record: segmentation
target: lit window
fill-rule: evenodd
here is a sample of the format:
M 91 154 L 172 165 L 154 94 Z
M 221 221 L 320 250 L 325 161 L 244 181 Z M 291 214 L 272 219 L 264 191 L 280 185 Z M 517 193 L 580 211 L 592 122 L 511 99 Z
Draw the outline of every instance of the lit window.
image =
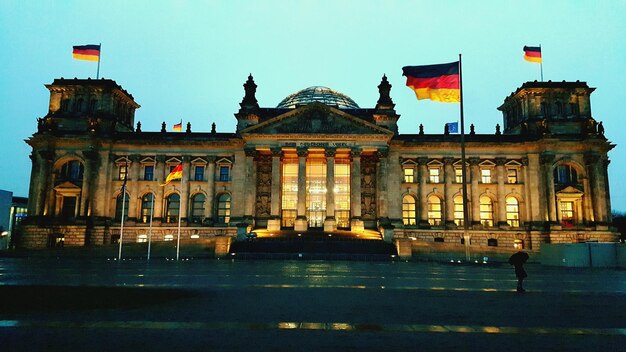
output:
M 143 234 L 142 235 L 138 235 L 137 238 L 137 243 L 146 243 L 148 240 L 147 235 Z
M 230 177 L 230 167 L 226 166 L 220 166 L 219 171 L 219 181 L 229 181 Z
M 148 193 L 142 197 L 141 208 L 141 217 L 140 221 L 143 223 L 148 223 L 152 214 L 153 199 L 153 195 L 152 193 Z
M 415 172 L 414 168 L 404 168 L 404 182 L 407 183 L 414 183 L 415 181 Z
M 164 236 L 164 241 L 172 241 L 174 240 L 174 236 L 170 234 Z
M 517 170 L 515 169 L 507 169 L 507 183 L 512 184 L 514 184 L 518 182 L 517 179 Z
M 481 169 L 481 183 L 491 183 L 491 169 Z
M 561 221 L 562 225 L 568 227 L 573 226 L 574 224 L 574 202 L 570 201 L 561 201 L 560 203 Z
M 455 183 L 462 183 L 463 181 L 462 172 L 462 168 L 456 168 L 454 169 L 455 175 Z
M 203 166 L 195 166 L 194 173 L 194 180 L 197 181 L 203 181 L 204 179 L 204 175 L 205 167 Z
M 485 226 L 489 226 L 489 227 L 493 226 L 493 206 L 491 198 L 487 197 L 488 196 L 484 196 L 480 198 L 480 216 L 481 224 Z
M 403 198 L 402 207 L 402 213 L 403 221 L 404 225 L 416 225 L 416 203 L 415 198 L 409 195 L 405 195 Z
M 463 226 L 464 222 L 463 201 L 463 197 L 461 196 L 457 196 L 453 199 L 454 205 L 454 223 L 458 226 Z
M 429 182 L 432 183 L 439 183 L 440 181 L 440 169 L 438 168 L 429 168 Z
M 218 197 L 217 218 L 217 222 L 221 224 L 228 224 L 230 221 L 231 195 L 227 194 L 223 194 Z
M 508 225 L 514 227 L 519 227 L 520 222 L 519 221 L 519 204 L 517 199 L 513 197 L 508 197 L 506 200 L 506 216 Z
M 151 181 L 154 179 L 154 166 L 152 165 L 147 165 L 145 166 L 144 167 L 144 180 Z
M 442 206 L 440 198 L 436 196 L 430 196 L 428 199 L 428 220 L 429 224 L 433 226 L 437 226 L 441 224 L 442 216 Z
M 119 180 L 126 180 L 128 172 L 128 168 L 126 164 L 124 164 L 119 166 L 119 170 L 118 177 Z
M 524 247 L 524 241 L 519 239 L 515 239 L 514 242 L 514 248 L 517 249 L 523 249 Z

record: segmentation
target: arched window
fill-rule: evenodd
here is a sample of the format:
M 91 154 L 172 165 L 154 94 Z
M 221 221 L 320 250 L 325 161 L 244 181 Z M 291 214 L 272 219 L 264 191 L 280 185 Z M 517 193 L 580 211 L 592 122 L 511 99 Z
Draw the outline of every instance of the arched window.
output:
M 576 184 L 578 183 L 576 170 L 570 165 L 558 165 L 554 170 L 554 184 L 569 185 Z
M 439 197 L 433 195 L 428 198 L 428 221 L 430 225 L 435 226 L 441 225 L 442 215 L 442 203 Z
M 402 203 L 402 213 L 403 221 L 404 225 L 416 225 L 416 202 L 414 197 L 410 195 L 404 195 Z
M 180 196 L 177 194 L 171 194 L 171 195 L 167 197 L 167 199 L 166 222 L 171 223 L 177 222 L 178 221 L 180 206 Z
M 463 226 L 464 224 L 463 200 L 462 196 L 457 196 L 453 198 L 454 206 L 454 221 L 457 226 Z
M 570 114 L 574 116 L 575 118 L 578 114 L 578 104 L 574 103 L 570 103 Z
M 555 105 L 555 115 L 560 116 L 562 115 L 563 111 L 562 107 L 562 103 L 560 102 L 556 102 Z
M 153 200 L 154 196 L 153 193 L 148 193 L 142 197 L 141 208 L 141 222 L 146 223 L 150 221 L 151 214 L 153 214 L 153 212 L 152 208 L 154 203 L 153 204 Z
M 204 210 L 205 196 L 200 193 L 193 196 L 192 200 L 191 209 L 191 222 L 196 223 L 201 223 L 204 218 Z
M 58 176 L 55 180 L 55 185 L 57 185 L 66 182 L 70 182 L 75 185 L 80 187 L 82 185 L 84 169 L 83 165 L 80 161 L 76 160 L 72 160 L 67 162 L 60 167 L 59 171 Z
M 116 201 L 115 220 L 117 221 L 121 221 L 122 217 L 122 211 L 124 214 L 124 218 L 125 222 L 128 218 L 129 196 L 127 193 L 125 199 L 124 198 L 124 194 L 120 193 L 117 198 Z
M 491 198 L 487 196 L 481 196 L 480 199 L 480 220 L 482 225 L 487 226 L 493 226 L 493 206 Z
M 75 105 L 75 112 L 83 112 L 84 108 L 84 100 L 81 98 L 80 98 L 76 100 Z
M 222 194 L 218 197 L 217 216 L 217 222 L 221 224 L 228 224 L 230 221 L 231 196 L 228 194 Z
M 506 200 L 506 217 L 508 225 L 514 227 L 519 227 L 520 223 L 519 218 L 519 204 L 518 200 L 514 197 L 507 197 Z
M 544 102 L 543 101 L 540 105 L 541 109 L 541 114 L 545 117 L 547 117 L 548 116 L 550 111 L 549 110 L 549 105 Z
M 91 113 L 95 112 L 96 108 L 97 100 L 95 99 L 91 99 L 89 105 L 88 111 Z

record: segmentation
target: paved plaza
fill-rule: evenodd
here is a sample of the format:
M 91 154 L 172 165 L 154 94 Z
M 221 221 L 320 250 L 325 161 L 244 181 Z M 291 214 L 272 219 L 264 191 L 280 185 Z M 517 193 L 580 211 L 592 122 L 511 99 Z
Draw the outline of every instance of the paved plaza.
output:
M 44 258 L 0 258 L 0 351 L 116 351 L 139 350 L 162 351 L 371 351 L 624 351 L 626 344 L 626 271 L 554 268 L 528 264 L 527 293 L 516 294 L 513 268 L 504 264 L 473 264 L 414 262 L 199 260 L 174 261 L 159 259 L 147 263 L 143 260 Z

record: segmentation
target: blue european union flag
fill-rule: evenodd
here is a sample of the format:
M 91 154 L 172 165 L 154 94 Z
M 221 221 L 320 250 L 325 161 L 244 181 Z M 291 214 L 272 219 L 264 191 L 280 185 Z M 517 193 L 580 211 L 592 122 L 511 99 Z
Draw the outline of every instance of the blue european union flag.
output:
M 453 123 L 448 123 L 446 124 L 448 128 L 449 133 L 459 133 L 458 128 L 458 122 L 451 122 Z

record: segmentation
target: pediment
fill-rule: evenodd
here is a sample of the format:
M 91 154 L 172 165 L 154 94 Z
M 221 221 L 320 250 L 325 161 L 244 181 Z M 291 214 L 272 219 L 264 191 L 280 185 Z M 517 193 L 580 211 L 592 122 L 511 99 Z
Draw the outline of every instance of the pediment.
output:
M 393 132 L 357 117 L 353 116 L 338 109 L 319 103 L 313 103 L 293 110 L 268 120 L 256 125 L 251 126 L 241 131 L 242 134 L 270 134 L 274 135 L 297 134 L 324 134 L 355 135 L 364 134 L 391 135 Z
M 81 188 L 74 184 L 68 181 L 66 181 L 54 187 L 54 190 L 58 191 L 61 190 L 79 190 L 79 192 Z
M 557 195 L 562 195 L 571 196 L 582 195 L 585 193 L 572 186 L 568 186 L 562 189 L 557 192 L 556 191 Z

